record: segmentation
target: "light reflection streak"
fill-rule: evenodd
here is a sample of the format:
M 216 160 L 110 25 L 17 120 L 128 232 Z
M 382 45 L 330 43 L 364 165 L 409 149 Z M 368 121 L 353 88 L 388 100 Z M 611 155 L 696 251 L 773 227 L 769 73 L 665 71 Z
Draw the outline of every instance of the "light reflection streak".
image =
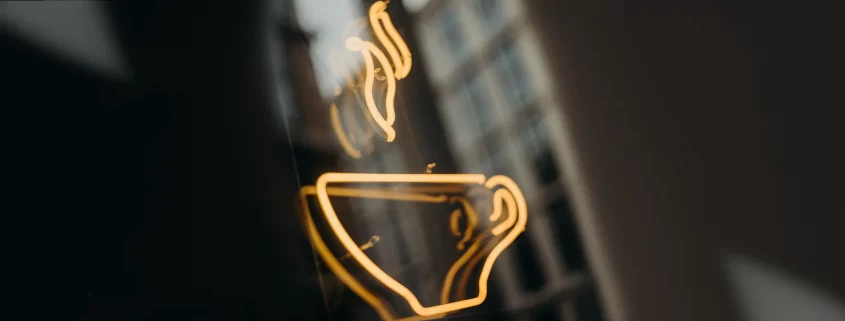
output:
M 338 109 L 335 104 L 331 104 L 330 110 L 330 114 L 331 124 L 341 146 L 346 153 L 351 157 L 355 159 L 361 159 L 363 155 L 360 150 L 353 146 L 345 133 L 341 123 Z

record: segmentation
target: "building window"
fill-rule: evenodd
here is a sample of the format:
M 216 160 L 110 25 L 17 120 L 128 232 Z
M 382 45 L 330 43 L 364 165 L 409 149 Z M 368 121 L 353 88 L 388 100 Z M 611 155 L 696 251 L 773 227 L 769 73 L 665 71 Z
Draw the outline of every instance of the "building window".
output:
M 601 321 L 605 319 L 603 315 L 601 304 L 598 299 L 598 294 L 596 288 L 590 288 L 583 291 L 576 295 L 575 299 L 576 313 L 579 319 L 580 320 Z
M 504 174 L 506 175 L 510 173 L 510 162 L 505 147 L 501 145 L 497 144 L 492 146 L 491 151 L 492 162 L 492 166 L 494 170 L 494 174 Z
M 532 117 L 529 121 L 522 129 L 520 135 L 520 139 L 527 155 L 533 157 L 539 155 L 547 144 L 547 138 L 544 126 L 543 127 L 542 119 L 538 117 Z
M 586 268 L 586 261 L 575 220 L 568 201 L 564 198 L 560 197 L 548 205 L 547 212 L 554 229 L 558 244 L 558 248 L 561 252 L 565 266 L 571 270 L 582 270 Z
M 486 97 L 487 93 L 480 77 L 476 74 L 465 80 L 463 85 L 462 92 L 465 113 L 467 120 L 475 120 L 479 133 L 487 131 L 492 126 L 492 118 L 490 112 L 489 105 Z
M 557 321 L 562 319 L 558 317 L 556 310 L 558 306 L 554 304 L 546 304 L 536 307 L 533 313 L 532 321 Z
M 524 290 L 533 291 L 537 291 L 541 289 L 546 282 L 545 277 L 542 271 L 536 249 L 532 243 L 531 238 L 524 235 L 514 240 L 514 247 L 516 251 L 516 265 L 519 271 L 521 285 Z
M 532 116 L 522 128 L 520 134 L 520 140 L 527 158 L 532 159 L 533 163 L 533 170 L 536 177 L 539 182 L 544 185 L 552 184 L 558 181 L 559 174 L 555 158 L 548 144 L 547 134 L 541 118 Z
M 382 166 L 379 172 L 386 173 L 384 172 L 394 173 L 398 173 L 407 172 L 406 167 L 407 163 L 400 149 L 394 148 L 389 150 L 382 154 L 379 161 Z
M 477 12 L 480 16 L 486 27 L 496 27 L 500 25 L 504 20 L 504 13 L 501 0 L 475 0 L 474 2 Z
M 459 56 L 464 53 L 465 47 L 465 40 L 463 36 L 458 13 L 454 8 L 446 7 L 441 14 L 439 19 L 440 25 L 441 36 L 450 54 L 454 56 Z
M 532 97 L 531 87 L 523 64 L 516 48 L 511 42 L 502 47 L 502 50 L 495 56 L 494 61 L 498 81 L 503 90 L 511 109 L 517 109 L 529 102 Z
M 484 146 L 478 146 L 475 150 L 475 154 L 473 158 L 474 167 L 474 173 L 480 173 L 484 174 L 488 176 L 494 175 L 496 170 L 494 163 L 493 156 L 490 149 L 488 149 Z
M 479 166 L 480 173 L 483 173 L 489 176 L 502 174 L 507 175 L 510 170 L 510 163 L 504 146 L 500 144 L 491 144 L 488 149 L 484 149 L 480 154 L 479 160 L 480 168 Z
M 477 169 L 477 173 L 482 173 L 486 175 L 486 176 L 490 176 L 495 175 L 496 170 L 494 165 L 492 159 L 488 157 L 487 159 L 482 160 L 478 170 Z
M 559 178 L 559 171 L 554 157 L 550 149 L 546 145 L 535 159 L 535 172 L 538 179 L 541 184 L 546 185 L 557 183 Z

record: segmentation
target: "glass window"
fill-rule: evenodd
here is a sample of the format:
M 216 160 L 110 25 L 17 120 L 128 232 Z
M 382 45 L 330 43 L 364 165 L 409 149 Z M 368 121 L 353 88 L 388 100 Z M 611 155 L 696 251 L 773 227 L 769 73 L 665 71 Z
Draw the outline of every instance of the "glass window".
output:
M 559 181 L 559 173 L 556 161 L 548 146 L 544 146 L 540 153 L 535 159 L 535 171 L 540 182 L 545 185 L 553 184 Z
M 385 153 L 379 161 L 381 168 L 382 172 L 388 172 L 399 173 L 407 171 L 406 166 L 406 162 L 400 150 L 394 148 L 390 151 Z
M 481 79 L 478 75 L 473 75 L 466 80 L 465 80 L 462 91 L 464 97 L 466 114 L 469 120 L 475 119 L 479 132 L 484 132 L 490 128 L 492 123 L 491 111 L 486 97 L 487 93 Z
M 476 150 L 476 154 L 473 161 L 476 165 L 475 168 L 475 173 L 482 173 L 486 175 L 494 175 L 497 169 L 495 165 L 494 156 L 491 150 L 483 146 L 478 146 L 480 147 Z
M 516 252 L 516 266 L 522 277 L 519 280 L 523 289 L 530 291 L 537 291 L 541 289 L 546 282 L 545 277 L 541 268 L 536 247 L 532 243 L 531 239 L 528 237 L 521 237 L 514 240 L 514 245 Z
M 534 311 L 531 321 L 536 321 L 563 320 L 558 317 L 558 311 L 557 313 L 558 306 L 553 304 L 549 304 L 540 306 Z
M 476 172 L 485 174 L 489 176 L 494 175 L 507 175 L 510 173 L 511 165 L 505 146 L 500 143 L 495 143 L 487 146 L 481 147 L 474 159 L 474 163 L 478 164 L 475 168 Z
M 494 175 L 496 171 L 493 160 L 491 158 L 487 158 L 487 159 L 482 160 L 481 164 L 482 164 L 478 172 L 489 176 Z
M 493 167 L 496 174 L 505 174 L 509 173 L 510 168 L 510 164 L 506 150 L 504 146 L 496 144 L 491 147 L 492 168 Z
M 503 47 L 494 60 L 496 67 L 497 77 L 509 104 L 512 109 L 518 109 L 528 102 L 532 98 L 532 94 L 529 81 L 520 57 L 518 52 L 512 44 L 508 43 Z
M 541 119 L 535 117 L 529 121 L 529 123 L 523 127 L 520 136 L 521 141 L 526 153 L 531 156 L 536 156 L 542 151 L 546 144 L 546 136 L 544 127 Z
M 501 0 L 475 0 L 475 7 L 482 20 L 487 27 L 497 26 L 503 22 L 504 18 L 504 14 Z
M 452 8 L 447 6 L 440 15 L 441 35 L 449 52 L 453 55 L 460 55 L 464 52 L 465 46 L 465 41 L 462 34 L 462 30 L 458 16 L 458 13 Z
M 539 182 L 545 185 L 554 183 L 558 181 L 559 175 L 556 162 L 548 145 L 548 138 L 541 118 L 537 117 L 533 117 L 521 128 L 520 137 L 521 143 L 527 156 L 533 160 L 533 169 Z
M 555 230 L 556 239 L 560 250 L 567 268 L 571 270 L 580 270 L 585 268 L 587 264 L 581 243 L 577 226 L 569 203 L 567 199 L 560 197 L 550 203 L 547 207 L 547 213 Z

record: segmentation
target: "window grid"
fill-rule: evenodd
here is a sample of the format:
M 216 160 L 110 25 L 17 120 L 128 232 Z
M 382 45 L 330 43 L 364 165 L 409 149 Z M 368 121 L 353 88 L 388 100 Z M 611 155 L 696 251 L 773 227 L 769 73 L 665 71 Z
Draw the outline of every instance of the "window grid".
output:
M 462 90 L 462 94 L 465 105 L 463 108 L 466 112 L 467 119 L 474 119 L 478 130 L 473 136 L 473 138 L 489 130 L 492 125 L 492 111 L 489 107 L 486 96 L 487 92 L 480 76 L 476 74 L 468 77 L 464 82 Z
M 527 154 L 533 156 L 538 155 L 545 147 L 547 140 L 545 130 L 543 126 L 542 119 L 535 117 L 528 121 L 521 131 L 520 138 Z
M 439 21 L 441 26 L 441 37 L 449 51 L 450 54 L 456 57 L 460 57 L 465 52 L 465 43 L 458 13 L 455 8 L 446 7 L 440 15 Z
M 495 174 L 508 174 L 510 170 L 510 164 L 506 150 L 506 146 L 500 145 L 502 143 L 493 145 L 490 152 L 492 159 L 492 166 L 494 170 Z
M 474 2 L 475 8 L 480 16 L 486 27 L 494 27 L 500 25 L 504 19 L 504 14 L 501 0 L 475 0 Z
M 497 55 L 494 61 L 499 79 L 499 82 L 503 89 L 512 110 L 515 110 L 523 106 L 530 100 L 532 95 L 526 72 L 519 55 L 512 43 L 503 44 L 501 51 Z

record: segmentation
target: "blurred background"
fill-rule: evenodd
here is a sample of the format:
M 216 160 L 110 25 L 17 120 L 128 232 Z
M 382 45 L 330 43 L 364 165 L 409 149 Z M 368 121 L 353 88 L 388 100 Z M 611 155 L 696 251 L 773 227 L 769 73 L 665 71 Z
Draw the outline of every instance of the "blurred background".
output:
M 351 146 L 340 139 L 330 108 L 339 108 L 341 126 L 355 127 L 355 78 L 363 73 L 361 55 L 344 47 L 351 34 L 372 40 L 365 18 L 373 0 L 254 0 L 185 4 L 162 1 L 78 2 L 0 2 L 0 76 L 3 80 L 9 183 L 16 191 L 5 211 L 9 217 L 32 220 L 33 231 L 24 231 L 16 245 L 33 276 L 24 278 L 37 293 L 55 293 L 57 306 L 66 307 L 72 320 L 378 320 L 371 307 L 341 285 L 326 286 L 331 277 L 309 244 L 296 213 L 298 191 L 325 172 L 422 173 L 434 162 L 433 173 L 504 174 L 514 179 L 525 194 L 530 218 L 526 231 L 499 257 L 490 279 L 491 295 L 483 305 L 447 316 L 445 320 L 646 320 L 845 320 L 845 257 L 841 113 L 840 20 L 812 4 L 709 3 L 515 0 L 391 0 L 385 9 L 412 54 L 413 68 L 396 84 L 396 141 L 352 135 Z M 395 258 L 394 267 L 418 279 L 420 291 L 430 291 L 425 269 L 440 260 L 430 221 L 411 215 L 392 215 L 386 223 L 391 241 L 373 246 L 374 255 Z M 361 207 L 354 214 L 419 212 L 415 207 Z

